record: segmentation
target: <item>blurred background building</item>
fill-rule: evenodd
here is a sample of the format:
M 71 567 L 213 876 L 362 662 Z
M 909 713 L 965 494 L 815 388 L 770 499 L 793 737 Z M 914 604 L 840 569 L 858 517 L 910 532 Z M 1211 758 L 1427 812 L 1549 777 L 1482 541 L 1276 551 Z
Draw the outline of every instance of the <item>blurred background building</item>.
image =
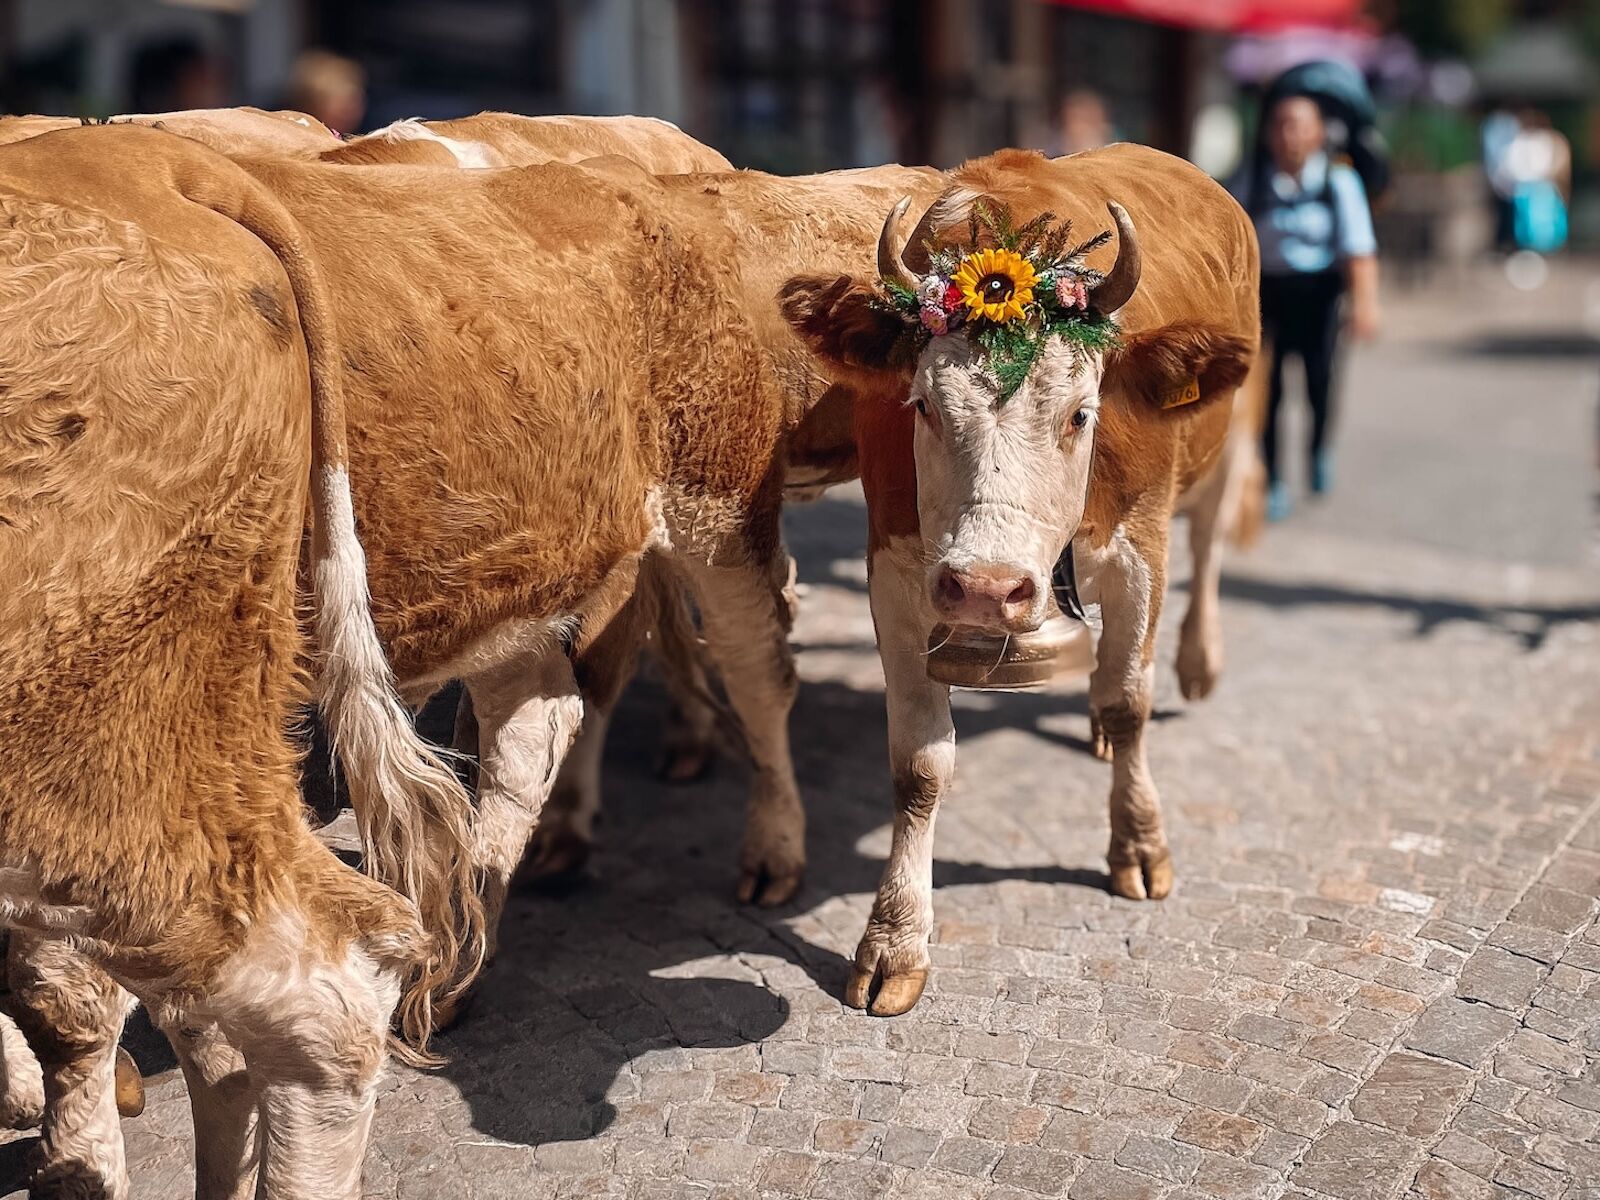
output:
M 1483 121 L 1492 114 L 1537 113 L 1572 146 L 1572 229 L 1576 241 L 1600 242 L 1594 182 L 1600 167 L 1600 3 L 1591 0 L 547 0 L 0 0 L 0 55 L 7 111 L 101 115 L 226 104 L 327 106 L 329 122 L 354 133 L 405 116 L 448 117 L 494 107 L 518 112 L 641 113 L 666 117 L 748 167 L 797 172 L 897 160 L 946 165 L 1009 143 L 1063 152 L 1111 139 L 1139 140 L 1188 156 L 1219 177 L 1233 171 L 1249 138 L 1255 91 L 1263 81 L 1306 57 L 1338 57 L 1359 66 L 1374 86 L 1396 166 L 1396 185 L 1381 215 L 1387 246 L 1415 264 L 1474 253 L 1493 242 L 1493 215 L 1485 201 Z

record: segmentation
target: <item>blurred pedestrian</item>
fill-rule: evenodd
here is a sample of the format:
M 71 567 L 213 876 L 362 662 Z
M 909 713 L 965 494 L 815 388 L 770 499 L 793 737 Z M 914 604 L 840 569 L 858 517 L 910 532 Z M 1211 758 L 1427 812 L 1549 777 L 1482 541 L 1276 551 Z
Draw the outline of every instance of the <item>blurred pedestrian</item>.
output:
M 1507 156 L 1522 126 L 1516 114 L 1498 107 L 1486 116 L 1480 128 L 1480 140 L 1483 168 L 1488 181 L 1495 219 L 1494 247 L 1504 253 L 1515 249 L 1513 192 L 1514 184 L 1506 169 Z
M 363 68 L 352 60 L 322 49 L 308 49 L 298 56 L 292 69 L 287 95 L 287 107 L 313 117 L 339 135 L 350 135 L 359 131 L 366 111 L 366 77 Z
M 1529 107 L 1518 114 L 1519 129 L 1506 148 L 1501 165 L 1501 177 L 1511 200 L 1513 241 L 1517 250 L 1530 250 L 1538 254 L 1548 254 L 1560 249 L 1567 239 L 1567 205 L 1570 199 L 1572 166 L 1571 148 L 1565 137 L 1554 128 L 1547 113 Z
M 1099 93 L 1090 88 L 1080 87 L 1067 92 L 1060 105 L 1058 126 L 1049 142 L 1048 149 L 1052 156 L 1063 156 L 1103 147 L 1116 140 L 1113 125 L 1105 102 Z
M 1309 453 L 1310 486 L 1314 494 L 1327 493 L 1333 482 L 1333 458 L 1330 441 L 1335 399 L 1335 371 L 1343 325 L 1359 338 L 1373 337 L 1379 325 L 1377 246 L 1366 191 L 1357 170 L 1331 156 L 1322 111 L 1312 97 L 1290 94 L 1275 100 L 1264 117 L 1263 150 L 1240 184 L 1240 199 L 1254 221 L 1261 247 L 1263 341 L 1271 343 L 1270 389 L 1262 449 L 1268 482 L 1267 515 L 1273 521 L 1287 516 L 1293 504 L 1280 472 L 1279 431 L 1285 359 L 1297 356 L 1303 365 L 1312 419 Z

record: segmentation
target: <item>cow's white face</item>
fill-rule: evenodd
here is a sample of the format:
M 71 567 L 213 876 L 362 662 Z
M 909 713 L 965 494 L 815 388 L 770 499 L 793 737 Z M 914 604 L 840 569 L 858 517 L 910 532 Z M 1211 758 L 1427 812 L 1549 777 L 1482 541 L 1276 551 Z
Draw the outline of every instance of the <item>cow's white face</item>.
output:
M 928 557 L 927 584 L 933 607 L 942 622 L 1002 633 L 1025 633 L 1038 628 L 1045 619 L 1053 565 L 1081 522 L 1084 511 L 1099 404 L 1103 359 L 1055 336 L 1047 339 L 1024 384 L 1004 400 L 981 351 L 967 336 L 953 335 L 932 339 L 920 357 L 909 397 L 918 412 L 914 445 L 921 530 Z

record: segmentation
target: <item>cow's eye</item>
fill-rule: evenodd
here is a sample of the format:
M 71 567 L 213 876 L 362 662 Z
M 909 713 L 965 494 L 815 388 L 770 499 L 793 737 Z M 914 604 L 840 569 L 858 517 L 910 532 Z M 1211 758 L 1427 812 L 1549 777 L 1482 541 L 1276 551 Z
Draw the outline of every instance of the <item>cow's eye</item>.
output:
M 1089 418 L 1088 410 L 1081 408 L 1074 412 L 1070 420 L 1071 427 L 1075 430 L 1080 430 L 1087 425 Z
M 928 409 L 925 397 L 919 396 L 914 401 L 915 407 L 919 414 L 925 417 L 928 415 Z

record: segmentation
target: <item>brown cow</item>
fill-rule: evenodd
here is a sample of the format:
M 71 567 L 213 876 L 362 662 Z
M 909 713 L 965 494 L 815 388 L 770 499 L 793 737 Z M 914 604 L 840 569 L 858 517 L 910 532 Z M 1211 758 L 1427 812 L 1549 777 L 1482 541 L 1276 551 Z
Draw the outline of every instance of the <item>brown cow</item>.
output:
M 244 1130 L 206 1136 L 242 1096 L 267 1125 L 264 1195 L 353 1195 L 390 1017 L 405 984 L 406 1027 L 423 1043 L 432 994 L 464 984 L 483 955 L 466 798 L 450 771 L 418 741 L 395 695 L 367 601 L 367 577 L 350 503 L 343 395 L 328 298 L 293 218 L 250 176 L 197 144 L 134 125 L 55 132 L 0 151 L 0 305 L 10 340 L 0 364 L 0 544 L 10 572 L 0 611 L 0 920 L 11 929 L 12 1014 L 38 1053 L 59 1125 L 46 1121 L 40 1189 L 86 1187 L 98 1175 L 109 1197 L 125 1195 L 112 1085 L 113 1048 L 128 1001 L 108 978 L 54 969 L 69 943 L 147 1003 L 184 1062 L 206 1151 L 200 1170 L 238 1169 Z M 304 690 L 294 598 L 308 490 L 315 515 L 311 554 L 323 713 L 344 758 L 372 869 L 409 899 L 346 868 L 312 837 L 300 814 L 296 756 L 285 730 Z M 248 1056 L 253 1094 L 228 1079 Z
M 568 166 L 499 171 L 359 170 L 284 160 L 248 162 L 246 174 L 191 142 L 128 126 L 54 133 L 0 153 L 0 195 L 13 204 L 18 279 L 74 300 L 82 328 L 118 331 L 134 312 L 163 337 L 159 362 L 218 398 L 236 377 L 294 390 L 264 367 L 227 358 L 226 347 L 297 346 L 296 316 L 310 328 L 313 305 L 290 296 L 266 251 L 194 225 L 205 213 L 187 197 L 214 178 L 256 197 L 264 183 L 302 229 L 341 312 L 345 394 L 350 416 L 350 486 L 366 546 L 376 624 L 405 694 L 417 698 L 450 677 L 465 677 L 483 724 L 482 779 L 473 851 L 452 860 L 483 875 L 494 913 L 587 698 L 606 699 L 631 644 L 627 602 L 642 555 L 667 552 L 689 581 L 756 762 L 747 863 L 765 878 L 797 873 L 802 849 L 780 836 L 799 811 L 785 728 L 795 680 L 782 626 L 777 526 L 782 439 L 791 420 L 741 312 L 736 247 L 714 229 L 679 229 L 640 195 Z M 152 1007 L 190 1066 L 203 1176 L 239 1182 L 246 1113 L 218 1097 L 216 1065 L 235 1066 L 242 1047 L 269 1134 L 264 1186 L 270 1195 L 353 1194 L 377 1059 L 340 1034 L 321 1076 L 348 1085 L 347 1123 L 324 1133 L 319 1152 L 274 1104 L 273 1063 L 252 1025 L 222 1011 L 212 973 L 246 934 L 228 925 L 189 928 L 156 959 L 129 965 L 109 927 L 84 948 Z M 49 796 L 18 796 L 14 778 L 38 788 L 84 748 L 42 727 L 0 749 L 0 841 L 33 872 L 48 864 L 48 909 L 22 913 L 47 935 L 50 920 L 97 920 L 77 868 L 81 857 L 114 873 L 155 862 L 188 865 L 186 844 L 143 843 L 131 862 L 103 791 L 86 792 L 66 846 L 43 833 L 67 815 Z M 213 597 L 206 585 L 175 588 L 160 557 L 143 563 L 142 591 L 99 620 L 131 712 L 98 707 L 108 756 L 132 729 L 170 749 L 170 787 L 200 787 L 168 704 L 218 705 L 256 745 L 235 763 L 290 767 L 279 707 L 239 710 L 252 692 L 183 677 L 152 704 L 145 658 L 116 659 L 127 639 L 115 615 L 138 621 L 163 596 Z M 49 396 L 7 390 L 29 408 L 26 430 L 94 479 L 105 465 L 90 449 L 139 446 L 142 469 L 184 469 L 198 483 L 222 467 L 194 456 L 170 411 L 190 394 L 173 383 L 127 419 L 166 417 L 160 443 L 108 433 L 96 439 L 49 406 L 93 389 L 79 338 L 53 360 Z M 292 565 L 299 492 L 252 473 L 275 530 L 272 587 L 244 568 L 220 576 L 269 594 L 280 637 L 290 633 L 285 564 Z M 199 424 L 235 471 L 251 469 L 250 448 L 289 445 L 295 407 L 253 398 L 234 419 Z M 123 1009 L 114 994 L 79 993 L 76 1019 L 94 1028 L 76 1085 L 98 1093 Z M 35 651 L 2 667 L 27 671 L 41 714 L 62 702 L 53 686 L 77 661 L 37 668 L 56 643 L 25 623 L 0 629 Z M 127 240 L 158 247 L 165 271 L 125 314 L 113 289 L 127 272 Z M 65 1145 L 46 1137 L 58 1165 L 120 1162 L 114 1128 L 99 1122 Z M 234 672 L 293 672 L 292 646 L 276 645 L 263 661 L 248 639 L 223 659 Z M 294 1035 L 317 996 L 251 1018 L 288 1024 L 277 1051 L 290 1060 L 309 1051 Z M 141 969 L 183 954 L 200 956 L 179 999 Z M 194 275 L 245 327 L 219 336 L 216 318 L 180 290 Z M 298 846 L 306 829 L 286 804 L 249 828 Z M 63 278 L 59 238 L 32 234 L 42 220 L 76 231 L 84 262 Z M 23 995 L 19 1024 L 41 1037 L 68 1014 Z M 143 778 L 109 759 L 99 785 L 142 796 Z M 257 628 L 227 591 L 216 610 L 238 637 Z M 277 237 L 292 271 L 311 272 L 299 235 Z M 247 894 L 223 910 L 276 930 Z M 282 857 L 232 858 L 270 880 Z M 211 768 L 240 788 L 256 786 L 254 770 Z M 313 527 L 320 538 L 350 511 L 324 508 Z M 188 826 L 157 798 L 144 811 L 169 814 L 174 837 Z M 144 894 L 135 878 L 114 890 L 136 907 Z M 59 555 L 60 538 L 10 555 Z M 313 358 L 325 370 L 331 345 L 312 335 Z M 182 642 L 149 666 L 183 663 Z M 343 681 L 348 647 L 324 669 Z M 138 372 L 114 376 L 138 397 Z M 72 612 L 92 607 L 92 594 L 75 594 Z M 226 821 L 207 844 L 228 847 Z M 82 667 L 111 680 L 103 660 Z M 158 909 L 139 928 L 164 928 Z
M 775 297 L 789 277 L 806 270 L 862 275 L 872 267 L 884 209 L 895 199 L 909 194 L 921 209 L 932 203 L 947 177 L 931 169 L 890 166 L 797 177 L 777 177 L 749 171 L 686 175 L 641 183 L 637 169 L 619 162 L 590 160 L 584 166 L 663 191 L 685 223 L 710 221 L 729 229 L 740 245 L 747 310 L 778 379 L 806 416 L 788 442 L 786 462 L 786 499 L 803 500 L 859 475 L 852 415 L 858 398 L 875 405 L 881 398 L 876 390 L 859 392 L 852 377 L 827 378 L 826 367 L 780 315 Z M 1221 542 L 1229 514 L 1235 510 L 1254 456 L 1255 435 L 1246 403 L 1240 402 L 1222 460 L 1180 498 L 1177 508 L 1188 516 L 1194 571 L 1176 665 L 1183 695 L 1196 700 L 1212 691 L 1222 664 L 1217 609 Z M 588 858 L 599 801 L 605 713 L 589 713 L 535 834 L 528 867 L 553 874 L 575 868 Z M 672 763 L 701 764 L 709 756 L 714 712 L 694 699 L 706 687 L 693 654 L 668 654 L 665 678 L 680 713 Z M 673 628 L 660 630 L 662 646 L 672 645 Z M 761 898 L 774 904 L 790 897 L 770 891 Z M 1103 739 L 1096 737 L 1097 752 L 1109 757 Z
M 1168 530 L 1176 502 L 1213 470 L 1225 445 L 1234 395 L 1258 342 L 1258 253 L 1250 221 L 1222 189 L 1186 162 L 1126 144 L 1054 161 L 1021 151 L 1005 151 L 957 169 L 951 187 L 921 218 L 907 258 L 902 203 L 883 225 L 878 273 L 916 295 L 930 272 L 928 242 L 970 252 L 969 217 L 1006 208 L 1019 226 L 1046 212 L 1093 223 L 1110 208 L 1120 236 L 1103 281 L 1084 299 L 1088 321 L 1115 317 L 1121 335 L 1112 349 L 1046 335 L 1012 396 L 1001 383 L 995 361 L 963 330 L 919 341 L 870 278 L 820 273 L 788 283 L 782 300 L 789 319 L 860 393 L 854 414 L 870 527 L 870 596 L 885 673 L 896 808 L 891 853 L 846 994 L 847 1003 L 884 1015 L 905 1012 L 919 1000 L 929 971 L 933 818 L 955 768 L 948 688 L 929 678 L 923 664 L 931 629 L 940 622 L 1016 636 L 1037 628 L 1044 618 L 1052 564 L 1070 543 L 1089 600 L 1099 599 L 1103 625 L 1089 696 L 1096 732 L 1114 754 L 1109 858 L 1112 890 L 1132 899 L 1164 897 L 1173 872 L 1144 746 L 1156 628 L 1163 595 Z M 1009 279 L 984 275 L 977 285 L 1009 298 Z

